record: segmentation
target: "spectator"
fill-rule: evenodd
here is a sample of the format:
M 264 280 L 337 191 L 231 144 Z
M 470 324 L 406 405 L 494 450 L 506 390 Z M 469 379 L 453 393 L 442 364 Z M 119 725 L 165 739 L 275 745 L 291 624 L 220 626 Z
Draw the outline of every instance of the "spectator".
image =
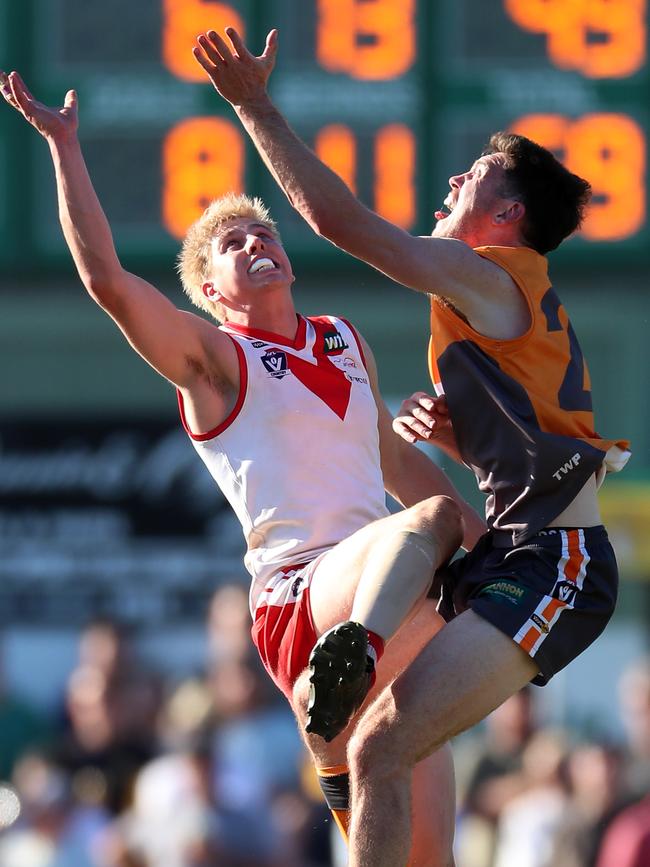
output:
M 210 660 L 216 660 L 226 657 L 245 657 L 251 650 L 251 616 L 249 607 L 248 592 L 242 583 L 227 583 L 217 589 L 212 598 L 209 606 L 207 623 L 208 643 L 208 655 Z
M 225 816 L 219 809 L 212 795 L 209 755 L 197 745 L 197 748 L 158 757 L 146 765 L 137 776 L 132 807 L 120 817 L 105 840 L 103 859 L 105 867 L 207 867 L 218 864 L 228 867 L 263 867 L 267 865 L 254 816 L 238 814 Z M 243 842 L 247 840 L 249 853 L 245 853 Z
M 504 805 L 498 821 L 496 854 L 494 861 L 495 867 L 557 867 L 552 852 L 555 836 L 568 804 L 568 794 L 562 773 L 562 766 L 567 754 L 566 738 L 563 732 L 549 729 L 537 732 L 528 742 L 522 754 L 522 773 L 523 791 L 513 797 Z
M 594 867 L 604 830 L 614 816 L 624 806 L 624 793 L 622 779 L 623 756 L 620 749 L 604 741 L 593 741 L 580 744 L 572 751 L 567 760 L 566 771 L 570 795 L 566 810 L 557 831 L 551 863 L 568 867 Z
M 126 627 L 114 621 L 101 619 L 92 622 L 81 633 L 79 645 L 79 663 L 75 672 L 97 672 L 104 680 L 115 726 L 120 739 L 132 741 L 150 741 L 162 700 L 162 683 L 157 673 L 146 667 L 137 659 Z
M 107 807 L 117 815 L 127 804 L 134 777 L 140 767 L 154 756 L 156 749 L 156 722 L 162 693 L 160 681 L 134 660 L 124 633 L 117 625 L 106 621 L 98 621 L 86 628 L 80 637 L 78 666 L 70 674 L 66 688 L 67 728 L 53 748 L 54 759 L 72 775 L 84 769 L 93 768 L 103 776 Z
M 70 778 L 64 770 L 36 753 L 24 756 L 16 765 L 13 782 L 21 803 L 21 817 L 0 839 L 0 864 L 4 867 L 99 867 L 96 848 L 99 840 L 109 821 L 109 816 L 101 807 L 90 804 L 81 805 L 75 801 Z
M 267 827 L 266 833 L 274 851 L 280 852 L 291 846 L 291 841 L 284 837 L 274 815 L 274 800 L 283 793 L 300 791 L 300 773 L 304 750 L 291 713 L 278 698 L 257 657 L 250 651 L 246 657 L 225 659 L 214 664 L 209 673 L 209 682 L 213 703 L 212 755 L 215 792 L 219 803 L 232 810 L 251 812 L 257 817 L 257 825 Z
M 633 663 L 622 675 L 619 685 L 619 691 L 621 714 L 627 737 L 628 759 L 626 763 L 625 776 L 626 785 L 630 792 L 640 798 L 650 792 L 650 658 L 642 658 Z
M 650 863 L 650 795 L 646 795 L 641 801 L 627 808 L 621 812 L 606 831 L 601 849 L 595 867 L 648 867 Z
M 524 789 L 525 781 L 522 772 L 522 758 L 524 749 L 536 729 L 535 710 L 532 687 L 527 687 L 508 699 L 486 719 L 485 725 L 454 745 L 454 754 L 459 782 L 458 789 L 459 815 L 456 843 L 457 857 L 464 867 L 489 867 L 493 863 L 497 822 L 504 806 Z

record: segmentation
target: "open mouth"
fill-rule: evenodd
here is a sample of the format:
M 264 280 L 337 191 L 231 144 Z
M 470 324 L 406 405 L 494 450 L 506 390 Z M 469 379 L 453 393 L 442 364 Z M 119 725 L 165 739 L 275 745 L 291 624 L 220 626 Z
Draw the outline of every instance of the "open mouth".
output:
M 439 221 L 447 218 L 452 212 L 454 208 L 454 202 L 452 202 L 449 195 L 444 201 L 440 209 L 435 212 L 434 215 L 435 219 Z
M 263 257 L 255 260 L 248 270 L 249 275 L 277 269 L 278 265 L 274 261 L 267 257 Z

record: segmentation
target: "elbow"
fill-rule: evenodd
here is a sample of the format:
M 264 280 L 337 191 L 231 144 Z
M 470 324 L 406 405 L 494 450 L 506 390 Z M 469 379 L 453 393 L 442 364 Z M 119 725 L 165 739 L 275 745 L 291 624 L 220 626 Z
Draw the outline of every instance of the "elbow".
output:
M 339 247 L 345 249 L 349 248 L 351 240 L 350 226 L 354 224 L 353 210 L 357 200 L 351 202 L 331 204 L 319 208 L 316 212 L 312 214 L 310 224 L 314 232 Z
M 120 304 L 120 293 L 119 288 L 122 283 L 115 274 L 108 272 L 87 272 L 80 275 L 83 283 L 88 293 L 98 305 L 109 313 L 114 313 Z
M 341 245 L 340 230 L 340 212 L 337 218 L 334 215 L 326 213 L 319 213 L 307 221 L 314 232 L 320 237 L 324 238 L 337 245 Z
M 298 211 L 313 232 L 320 237 L 324 238 L 337 245 L 342 241 L 341 231 L 346 221 L 342 219 L 342 215 L 348 213 L 349 206 L 331 200 L 327 200 L 323 197 L 318 197 L 314 200 L 289 196 L 289 200 L 293 208 Z
M 319 206 L 315 207 L 310 203 L 295 201 L 291 198 L 290 203 L 301 215 L 312 231 L 319 236 L 331 240 L 330 236 L 332 231 L 334 222 L 328 212 L 328 208 Z

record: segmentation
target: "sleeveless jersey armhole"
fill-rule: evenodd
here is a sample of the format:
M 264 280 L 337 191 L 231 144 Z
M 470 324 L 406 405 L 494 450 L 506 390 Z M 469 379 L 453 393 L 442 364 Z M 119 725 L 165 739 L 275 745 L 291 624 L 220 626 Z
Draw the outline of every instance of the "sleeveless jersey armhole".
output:
M 223 332 L 232 340 L 237 352 L 240 378 L 239 387 L 236 403 L 224 421 L 209 431 L 202 433 L 194 433 L 190 430 L 185 413 L 184 403 L 181 391 L 177 389 L 180 418 L 185 431 L 192 440 L 199 442 L 203 442 L 214 438 L 223 432 L 234 422 L 243 407 L 248 385 L 248 373 L 246 359 L 244 351 L 236 339 L 226 331 Z
M 486 345 L 497 345 L 503 350 L 518 349 L 530 339 L 536 330 L 538 322 L 538 303 L 534 298 L 526 278 L 513 263 L 501 255 L 491 247 L 473 248 L 478 255 L 498 266 L 507 273 L 523 297 L 530 317 L 530 323 L 527 329 L 517 337 L 504 339 L 500 338 L 492 338 L 477 331 L 469 326 L 472 331 L 486 341 Z

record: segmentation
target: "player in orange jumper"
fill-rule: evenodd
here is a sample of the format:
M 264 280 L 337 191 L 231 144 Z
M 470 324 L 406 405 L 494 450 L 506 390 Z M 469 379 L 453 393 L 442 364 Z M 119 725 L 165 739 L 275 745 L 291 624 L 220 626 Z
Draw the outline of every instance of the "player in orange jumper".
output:
M 472 552 L 439 574 L 440 609 L 450 621 L 361 717 L 348 749 L 352 789 L 352 826 L 349 863 L 354 867 L 398 867 L 408 859 L 410 826 L 409 785 L 415 762 L 481 719 L 528 682 L 544 683 L 597 638 L 612 614 L 617 590 L 617 565 L 599 514 L 596 489 L 606 471 L 621 469 L 629 455 L 626 442 L 601 439 L 595 432 L 587 371 L 571 324 L 548 279 L 546 255 L 579 226 L 590 195 L 589 183 L 567 171 L 548 151 L 519 135 L 494 134 L 487 149 L 468 170 L 450 179 L 450 190 L 430 237 L 414 237 L 370 211 L 294 134 L 267 96 L 266 83 L 276 59 L 277 31 L 270 32 L 262 56 L 251 55 L 236 32 L 229 27 L 226 40 L 212 30 L 199 37 L 194 53 L 220 94 L 229 101 L 287 197 L 317 233 L 406 286 L 431 296 L 431 373 L 438 392 L 447 394 L 448 417 L 435 399 L 421 394 L 407 402 L 395 428 L 408 440 L 437 438 L 447 451 L 470 466 L 487 498 L 488 531 Z M 323 675 L 337 651 L 324 637 L 312 652 L 312 730 L 330 736 L 329 712 L 347 702 L 350 684 L 340 689 Z

